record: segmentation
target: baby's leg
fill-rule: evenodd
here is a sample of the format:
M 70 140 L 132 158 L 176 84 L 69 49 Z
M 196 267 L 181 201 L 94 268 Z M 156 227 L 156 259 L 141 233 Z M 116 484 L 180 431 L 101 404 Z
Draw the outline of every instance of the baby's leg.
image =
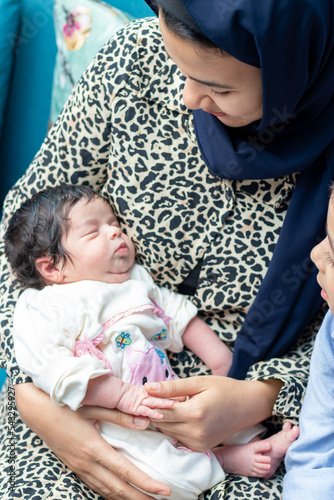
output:
M 264 440 L 257 440 L 243 445 L 227 446 L 218 447 L 212 450 L 215 454 L 218 460 L 225 472 L 246 476 L 254 477 L 269 478 L 274 474 L 290 445 L 298 437 L 299 433 L 298 427 L 286 422 L 280 432 Z

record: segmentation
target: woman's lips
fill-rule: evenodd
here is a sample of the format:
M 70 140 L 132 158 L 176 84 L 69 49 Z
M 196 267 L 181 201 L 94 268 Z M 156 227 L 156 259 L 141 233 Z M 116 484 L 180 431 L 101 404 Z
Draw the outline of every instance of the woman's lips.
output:
M 218 113 L 206 111 L 204 109 L 204 111 L 217 117 L 221 117 L 228 116 L 228 114 L 226 113 Z
M 321 297 L 326 301 L 328 301 L 328 296 L 325 290 L 323 288 L 321 291 Z

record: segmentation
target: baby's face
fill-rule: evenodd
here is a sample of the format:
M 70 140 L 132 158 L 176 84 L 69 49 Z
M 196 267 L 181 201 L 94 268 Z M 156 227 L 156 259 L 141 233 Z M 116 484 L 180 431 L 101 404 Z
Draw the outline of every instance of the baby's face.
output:
M 319 271 L 317 276 L 317 280 L 321 288 L 321 295 L 327 302 L 333 315 L 334 315 L 334 198 L 332 195 L 329 205 L 327 217 L 327 237 L 319 243 L 311 252 L 311 258 L 317 267 Z
M 129 280 L 135 257 L 135 250 L 131 239 L 122 232 L 116 217 L 107 201 L 97 197 L 90 201 L 82 198 L 69 212 L 70 225 L 68 233 L 62 239 L 63 246 L 70 255 L 72 260 L 68 259 L 61 270 L 63 284 L 83 280 L 92 280 L 110 283 L 120 283 Z

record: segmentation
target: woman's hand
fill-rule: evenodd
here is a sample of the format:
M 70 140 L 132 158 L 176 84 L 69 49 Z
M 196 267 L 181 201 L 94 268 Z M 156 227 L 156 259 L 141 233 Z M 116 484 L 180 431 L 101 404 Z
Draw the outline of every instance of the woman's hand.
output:
M 103 408 L 83 407 L 75 413 L 66 406 L 58 406 L 51 401 L 48 395 L 31 384 L 31 383 L 15 385 L 17 407 L 23 421 L 52 449 L 59 459 L 81 478 L 81 480 L 93 490 L 108 500 L 120 499 L 135 500 L 147 500 L 153 498 L 148 494 L 162 494 L 169 497 L 170 490 L 167 486 L 151 478 L 132 464 L 124 457 L 117 453 L 100 435 L 95 424 L 95 419 L 107 420 L 125 427 L 135 429 L 145 429 L 149 423 L 148 419 L 135 417 L 121 413 L 116 410 L 108 410 Z M 148 493 L 146 494 L 133 487 L 130 483 Z
M 198 376 L 189 378 L 145 385 L 147 392 L 155 396 L 172 398 L 182 396 L 189 396 L 189 401 L 176 403 L 171 409 L 159 411 L 164 415 L 163 420 L 154 420 L 154 425 L 166 434 L 176 439 L 191 449 L 202 451 L 212 448 L 222 443 L 234 433 L 260 422 L 270 416 L 282 384 L 280 380 L 256 381 L 241 381 L 225 377 L 209 376 Z

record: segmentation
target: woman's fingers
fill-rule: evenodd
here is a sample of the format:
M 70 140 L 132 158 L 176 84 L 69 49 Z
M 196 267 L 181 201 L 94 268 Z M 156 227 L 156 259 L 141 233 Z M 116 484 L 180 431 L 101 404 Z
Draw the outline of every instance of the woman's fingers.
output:
M 199 451 L 209 449 L 229 439 L 232 434 L 264 420 L 271 415 L 274 402 L 282 383 L 278 381 L 242 381 L 220 376 L 200 376 L 153 384 L 147 384 L 146 391 L 160 397 L 171 397 L 183 395 L 191 396 L 188 401 L 175 404 L 171 409 L 160 410 L 164 417 L 162 420 L 153 421 L 156 427 L 166 434 L 178 440 L 189 448 Z
M 94 475 L 88 474 L 80 475 L 82 474 L 77 474 L 82 481 L 94 491 L 107 500 L 153 500 L 153 497 L 133 487 L 115 475 L 106 469 L 101 481 Z M 161 493 L 155 489 L 152 494 L 160 494 L 168 497 L 170 493 L 167 489 L 163 490 L 161 487 Z
M 200 376 L 153 384 L 147 384 L 146 391 L 161 397 L 171 397 L 183 395 L 189 395 L 189 401 L 177 403 L 170 409 L 159 410 L 165 417 L 161 420 L 154 421 L 154 425 L 166 434 L 178 440 L 186 446 L 197 451 L 203 451 L 211 448 L 221 443 L 232 434 L 248 426 L 249 413 L 244 411 L 247 401 L 250 408 L 252 394 L 249 386 L 250 382 L 238 381 L 224 377 L 210 376 Z M 242 398 L 235 398 L 238 392 L 242 394 Z
M 78 437 L 75 435 L 74 442 L 75 453 L 71 455 L 68 450 L 59 454 L 63 461 L 68 465 L 70 469 L 78 475 L 85 484 L 108 500 L 147 500 L 151 499 L 150 493 L 157 495 L 162 494 L 168 498 L 170 490 L 167 486 L 151 478 L 145 473 L 139 469 L 128 460 L 113 449 L 100 435 L 96 430 L 92 421 L 86 420 L 86 428 L 84 433 L 79 435 L 85 435 L 84 445 L 83 443 L 80 448 L 76 442 Z M 136 488 L 140 488 L 143 492 L 140 491 Z
M 146 429 L 150 424 L 150 419 L 146 417 L 132 416 L 134 415 L 127 414 L 115 409 L 109 409 L 100 407 L 92 406 L 82 406 L 77 412 L 84 418 L 94 420 L 101 420 L 113 423 L 129 429 L 142 430 Z
M 150 493 L 163 495 L 167 497 L 170 493 L 170 489 L 162 483 L 153 479 L 134 465 L 127 459 L 114 450 L 97 432 L 93 424 L 94 420 L 91 419 L 91 424 L 87 419 L 86 421 L 90 428 L 85 434 L 86 438 L 80 456 L 75 463 L 71 462 L 71 469 L 89 486 L 107 499 L 138 500 L 146 500 L 151 499 Z M 140 488 L 144 492 L 141 492 L 136 488 Z
M 156 495 L 158 494 L 166 496 L 169 496 L 171 492 L 170 488 L 158 481 L 153 479 L 135 466 L 126 458 L 118 454 L 114 449 L 110 447 L 110 453 L 103 455 L 101 465 L 103 465 L 108 472 L 111 471 L 116 474 L 118 479 L 125 483 L 126 487 L 126 491 L 133 491 L 133 488 L 127 483 L 135 484 L 138 488 L 142 489 L 149 494 L 151 493 Z M 137 500 L 146 499 L 147 495 L 141 493 L 139 497 L 138 493 L 134 498 L 133 496 L 129 497 Z M 115 483 L 113 480 L 113 486 Z
M 168 487 L 150 477 L 114 450 L 101 436 L 95 426 L 96 420 L 102 416 L 115 422 L 129 422 L 129 419 L 114 412 L 93 409 L 81 409 L 75 412 L 64 406 L 55 405 L 47 394 L 29 383 L 16 386 L 16 394 L 17 404 L 21 417 L 41 438 L 67 467 L 80 477 L 82 481 L 99 494 L 108 500 L 151 500 L 150 494 L 156 495 L 163 491 L 163 495 L 168 497 L 170 492 Z M 35 405 L 30 405 L 33 400 Z
M 177 397 L 184 397 L 191 396 L 197 394 L 201 392 L 205 389 L 205 377 L 195 376 L 184 379 L 179 379 L 161 382 L 147 383 L 145 384 L 145 388 L 149 394 L 154 395 L 158 397 L 172 398 Z
M 152 420 L 154 424 L 160 431 L 185 445 L 186 446 L 197 451 L 204 451 L 209 448 L 207 439 L 211 434 L 208 429 L 206 414 L 206 408 L 201 406 L 200 396 L 196 396 L 183 403 L 176 403 L 172 409 L 164 410 L 159 410 L 163 415 L 163 420 Z M 217 436 L 211 436 L 215 443 Z
M 108 500 L 153 500 L 154 497 L 149 496 L 131 487 L 127 492 L 128 487 L 129 486 L 125 483 L 116 484 L 118 478 L 113 479 L 113 485 L 109 487 L 105 485 L 105 482 L 101 482 L 97 481 L 96 477 L 91 476 L 92 482 L 89 476 L 82 476 L 79 474 L 77 474 L 80 479 L 88 486 L 94 491 L 95 491 L 105 499 Z
M 85 484 L 108 500 L 116 500 L 120 499 L 133 500 L 146 500 L 151 499 L 150 493 L 155 495 L 160 494 L 168 497 L 170 494 L 170 489 L 162 483 L 151 478 L 135 466 L 128 460 L 117 452 L 102 439 L 97 447 L 97 442 L 89 441 L 85 451 L 85 456 L 82 461 L 78 466 L 77 474 Z M 131 484 L 137 485 L 135 489 Z M 137 488 L 144 490 L 142 493 Z

